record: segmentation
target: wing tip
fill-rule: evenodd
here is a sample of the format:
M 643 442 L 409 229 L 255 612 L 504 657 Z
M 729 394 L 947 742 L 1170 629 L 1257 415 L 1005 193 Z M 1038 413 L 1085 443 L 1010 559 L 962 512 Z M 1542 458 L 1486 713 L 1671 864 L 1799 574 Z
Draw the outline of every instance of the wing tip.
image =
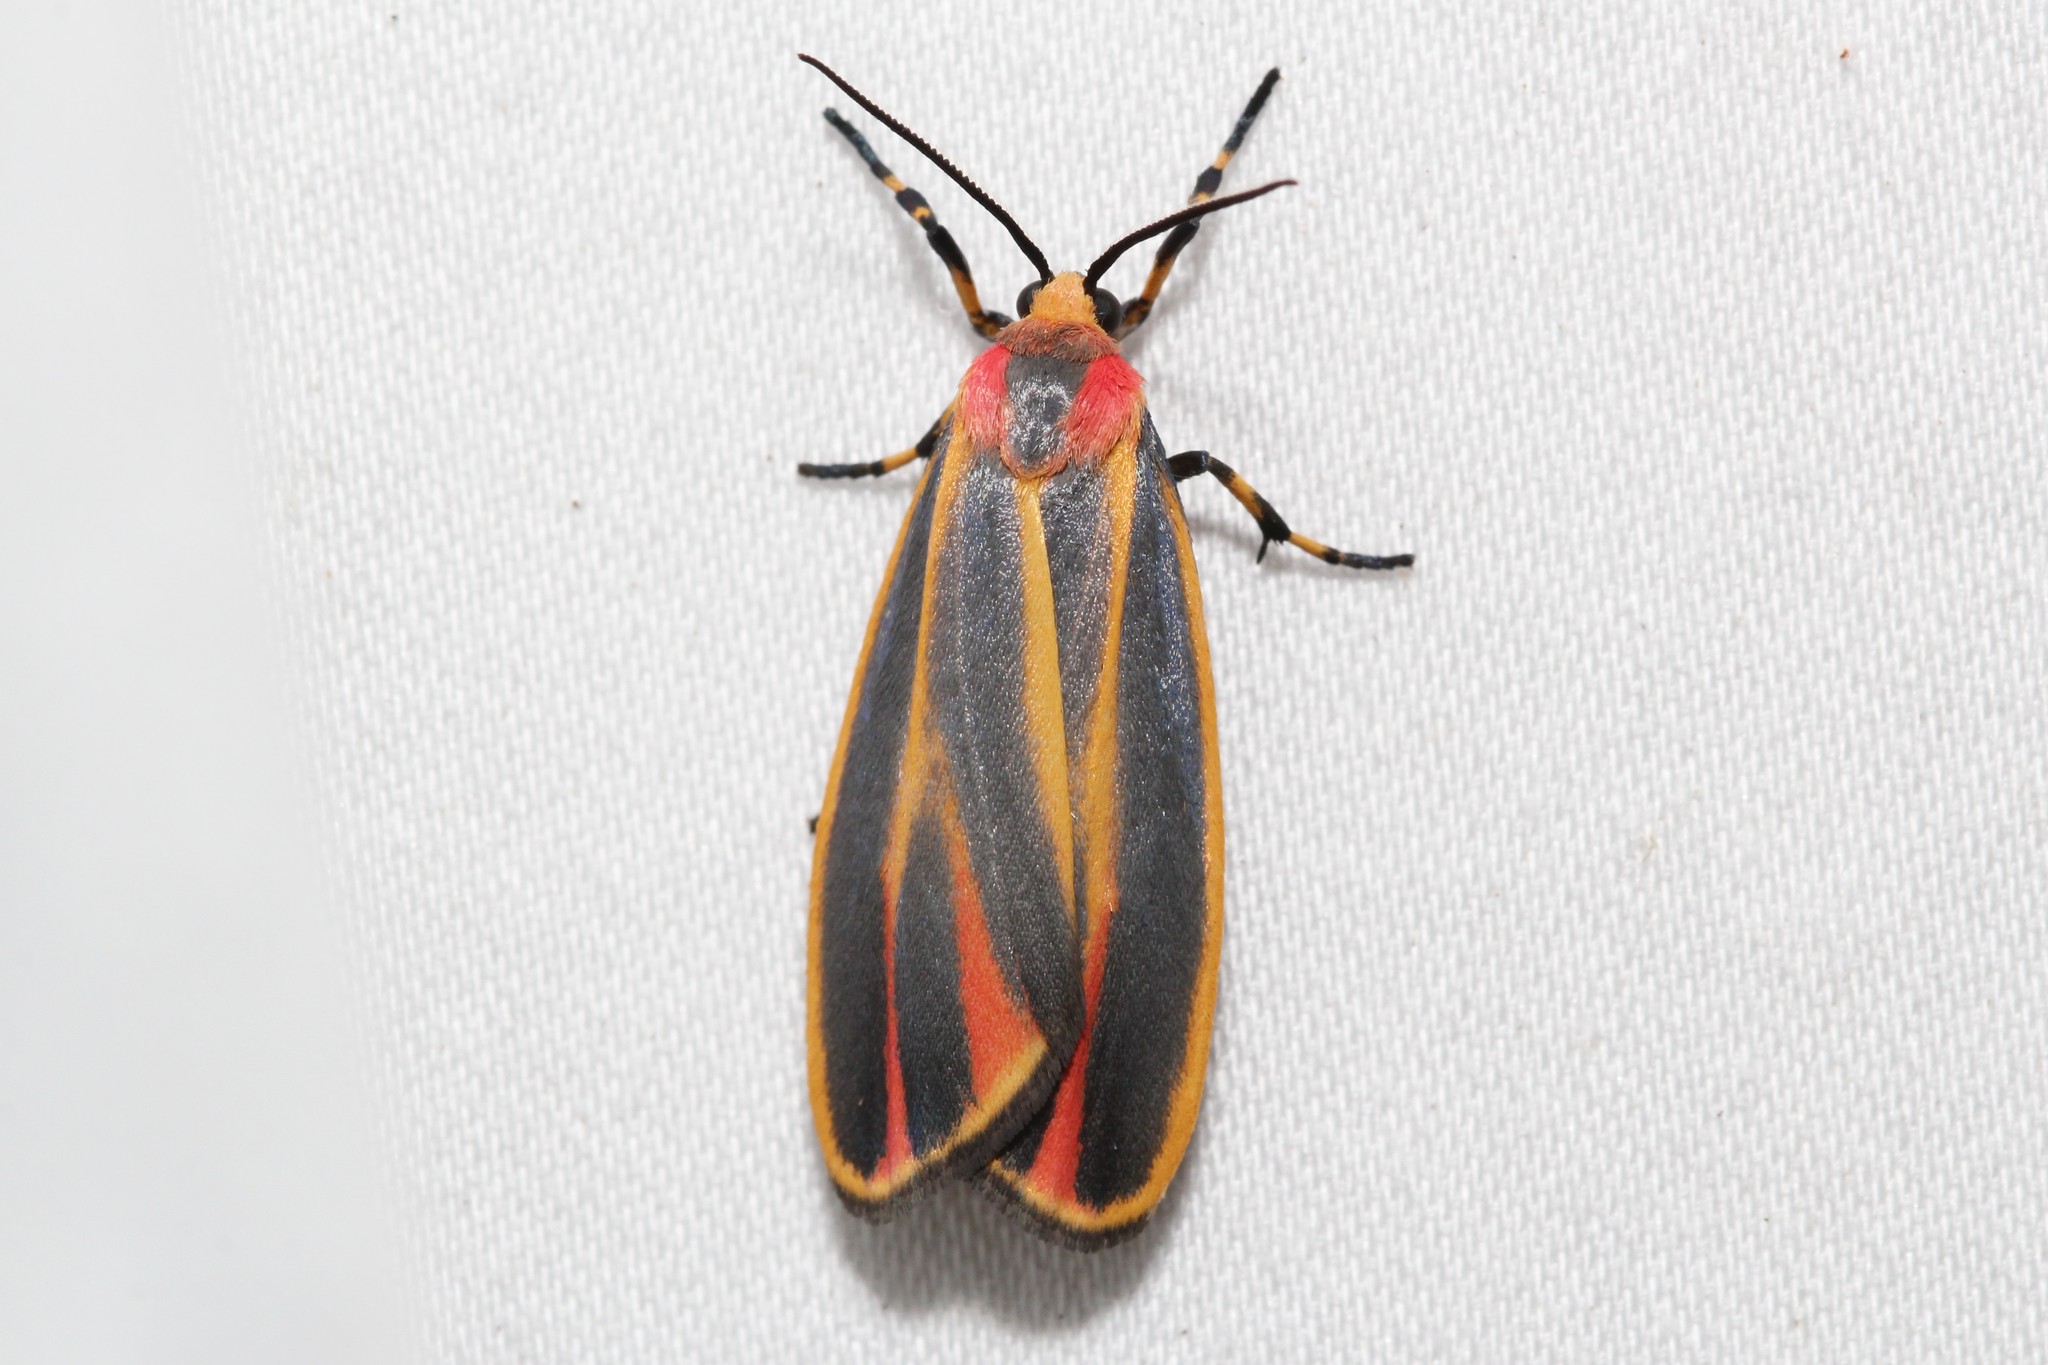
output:
M 879 1194 L 869 1192 L 874 1182 L 853 1183 L 846 1177 L 859 1175 L 841 1159 L 834 1160 L 834 1147 L 826 1141 L 828 1177 L 843 1205 L 862 1220 L 877 1224 L 891 1221 L 905 1208 L 921 1201 L 940 1180 L 949 1177 L 976 1180 L 1050 1099 L 1068 1064 L 1068 1055 L 1048 1048 L 1029 1077 L 978 1131 L 934 1159 L 924 1160 L 899 1183 Z
M 935 1187 L 944 1171 L 942 1166 L 932 1165 L 917 1171 L 902 1185 L 878 1197 L 850 1187 L 840 1179 L 836 1171 L 828 1172 L 834 1192 L 846 1210 L 864 1222 L 877 1225 L 892 1222 L 906 1209 L 924 1200 Z
M 1087 1253 L 1106 1250 L 1132 1240 L 1146 1229 L 1158 1204 L 1148 1206 L 1127 1219 L 1105 1225 L 1076 1222 L 1059 1210 L 1034 1203 L 1021 1187 L 995 1165 L 988 1166 L 977 1183 L 992 1202 L 1012 1220 L 1044 1240 L 1067 1249 Z

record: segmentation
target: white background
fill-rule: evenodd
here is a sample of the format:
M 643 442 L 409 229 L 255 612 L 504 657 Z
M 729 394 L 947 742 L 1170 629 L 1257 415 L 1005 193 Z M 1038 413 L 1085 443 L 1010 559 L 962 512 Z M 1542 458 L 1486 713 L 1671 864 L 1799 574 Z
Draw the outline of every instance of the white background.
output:
M 11 353 L 65 378 L 24 382 L 11 580 L 6 1109 L 10 1358 L 391 1358 L 492 1362 L 844 1359 L 2032 1360 L 2048 1352 L 2048 739 L 2042 723 L 2048 536 L 2048 73 L 2041 16 L 2024 4 L 1095 6 L 414 5 L 189 5 L 133 30 L 85 8 L 20 35 L 8 213 L 48 250 L 14 252 Z M 1246 473 L 1304 530 L 1352 549 L 1417 552 L 1413 573 L 1368 580 L 1281 553 L 1254 567 L 1255 532 L 1218 488 L 1187 490 L 1217 669 L 1230 849 L 1221 1008 L 1200 1137 L 1162 1215 L 1137 1243 L 1085 1258 L 1042 1244 L 955 1190 L 878 1229 L 843 1215 L 818 1169 L 803 1086 L 802 975 L 809 836 L 862 629 L 911 481 L 809 486 L 795 461 L 874 459 L 919 435 L 977 350 L 921 237 L 817 115 L 835 95 L 796 50 L 828 59 L 988 185 L 1064 267 L 1180 203 L 1268 64 L 1286 75 L 1227 183 L 1302 182 L 1209 224 L 1132 349 L 1169 449 L 1205 447 Z M 991 302 L 1004 308 L 1028 272 L 1000 229 L 910 151 L 859 120 L 963 243 Z M 264 761 L 197 763 L 256 734 L 272 694 L 312 796 L 284 818 Z M 171 356 L 215 356 L 221 401 L 168 424 L 135 400 Z M 184 220 L 198 299 L 129 286 L 158 254 Z M 269 616 L 277 643 L 222 653 L 205 641 Z

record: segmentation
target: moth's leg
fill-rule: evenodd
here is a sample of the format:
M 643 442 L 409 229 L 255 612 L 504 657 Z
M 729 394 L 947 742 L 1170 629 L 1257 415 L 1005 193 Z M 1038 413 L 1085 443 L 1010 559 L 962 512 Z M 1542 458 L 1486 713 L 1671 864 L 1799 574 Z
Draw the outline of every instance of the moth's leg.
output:
M 1178 483 L 1203 473 L 1212 474 L 1255 519 L 1263 535 L 1257 558 L 1262 561 L 1269 544 L 1287 542 L 1327 563 L 1360 569 L 1385 570 L 1407 567 L 1413 563 L 1414 555 L 1371 556 L 1338 550 L 1292 531 L 1278 511 L 1232 468 L 1201 450 L 1172 455 L 1167 462 L 1170 474 Z
M 821 464 L 801 463 L 796 467 L 800 476 L 823 479 L 848 478 L 878 476 L 892 472 L 917 459 L 929 458 L 935 450 L 940 434 L 952 413 L 950 405 L 914 446 L 873 462 L 838 464 Z
M 1151 270 L 1139 296 L 1125 303 L 1123 322 L 1118 332 L 1119 337 L 1127 336 L 1146 320 L 1162 290 L 1178 255 L 1194 238 L 1201 224 L 1198 220 L 1183 223 L 1171 231 L 1157 251 Z M 1211 198 L 1220 186 L 1223 171 L 1237 151 L 1280 77 L 1279 69 L 1275 68 L 1268 71 L 1240 116 L 1222 149 L 1198 178 L 1187 204 L 1199 204 Z
M 971 326 L 983 336 L 992 337 L 1013 320 L 1007 314 L 983 308 L 965 257 L 948 231 L 937 220 L 927 201 L 915 190 L 905 185 L 877 156 L 863 135 L 830 107 L 823 112 L 826 120 L 851 143 L 874 175 L 894 194 L 897 202 L 924 229 L 929 243 L 946 267 Z

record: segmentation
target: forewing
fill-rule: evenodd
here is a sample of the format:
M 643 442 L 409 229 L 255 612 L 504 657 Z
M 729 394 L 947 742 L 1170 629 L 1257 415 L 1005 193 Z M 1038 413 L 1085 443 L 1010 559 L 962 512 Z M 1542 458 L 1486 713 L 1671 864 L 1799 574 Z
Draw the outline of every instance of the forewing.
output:
M 1045 482 L 1046 542 L 1057 594 L 1074 809 L 1078 913 L 1081 927 L 1084 1031 L 1055 1095 L 989 1167 L 991 1183 L 1054 1234 L 1082 1244 L 1103 1245 L 1135 1231 L 1159 1200 L 1180 1164 L 1194 1127 L 1207 1059 L 1222 927 L 1222 823 L 1213 696 L 1198 585 L 1179 499 L 1148 415 L 1133 447 L 1122 443 L 1101 465 L 1070 469 Z
M 1036 504 L 990 450 L 976 450 L 958 430 L 948 430 L 918 490 L 873 614 L 818 827 L 810 928 L 810 1074 L 814 1116 L 828 1168 L 843 1197 L 857 1208 L 876 1213 L 936 1171 L 980 1164 L 1040 1106 L 1070 1054 L 1081 1023 L 1080 958 L 1073 903 L 1073 856 L 1052 591 Z

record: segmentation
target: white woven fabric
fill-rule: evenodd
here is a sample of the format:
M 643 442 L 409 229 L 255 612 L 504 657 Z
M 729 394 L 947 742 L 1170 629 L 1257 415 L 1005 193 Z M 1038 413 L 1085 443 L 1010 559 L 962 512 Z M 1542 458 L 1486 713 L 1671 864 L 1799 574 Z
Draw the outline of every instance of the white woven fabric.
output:
M 2038 1360 L 2048 1353 L 2048 867 L 2047 600 L 2047 122 L 2040 17 L 2026 4 L 1401 6 L 1192 6 L 394 5 L 187 7 L 178 48 L 234 317 L 358 981 L 423 1352 L 432 1360 Z M 829 59 L 997 194 L 1063 266 L 1180 203 L 1267 64 L 1286 75 L 1227 183 L 1302 182 L 1206 227 L 1133 351 L 1167 444 L 1228 459 L 1305 531 L 1351 549 L 1417 552 L 1413 574 L 1366 580 L 1281 552 L 1255 568 L 1253 528 L 1217 487 L 1188 489 L 1215 659 L 1229 822 L 1228 931 L 1214 1059 L 1198 1142 L 1163 1214 L 1138 1243 L 1088 1258 L 1039 1244 L 973 1196 L 951 1191 L 881 1229 L 842 1214 L 819 1171 L 805 1098 L 802 1015 L 809 838 L 861 633 L 911 482 L 808 486 L 795 461 L 871 459 L 916 439 L 977 349 L 921 236 L 817 115 L 835 96 L 796 50 Z M 963 244 L 991 303 L 1006 307 L 1027 272 L 1000 229 L 913 153 L 858 119 Z

